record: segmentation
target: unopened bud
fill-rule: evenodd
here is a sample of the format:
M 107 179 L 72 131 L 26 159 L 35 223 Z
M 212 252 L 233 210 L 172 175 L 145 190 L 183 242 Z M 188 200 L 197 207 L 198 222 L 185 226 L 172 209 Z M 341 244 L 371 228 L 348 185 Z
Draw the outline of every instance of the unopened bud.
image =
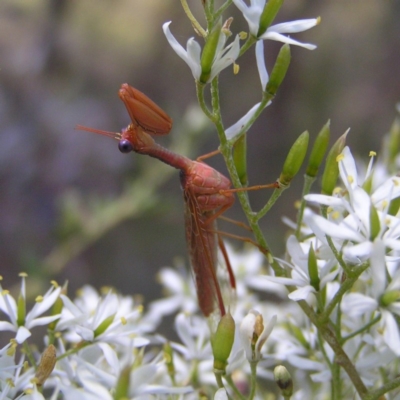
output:
M 314 287 L 316 291 L 319 291 L 320 287 L 320 280 L 318 272 L 317 260 L 315 254 L 312 244 L 311 246 L 308 255 L 308 268 L 310 280 L 310 284 Z
M 240 181 L 243 186 L 246 186 L 248 182 L 247 169 L 247 139 L 246 135 L 242 135 L 234 144 L 233 149 L 233 158 L 237 173 L 239 177 Z
M 265 91 L 269 94 L 273 96 L 275 95 L 282 82 L 284 79 L 291 61 L 291 53 L 289 44 L 284 44 L 281 48 L 276 59 L 275 63 L 266 86 Z
M 318 134 L 313 146 L 309 160 L 308 166 L 307 168 L 306 175 L 313 177 L 317 175 L 319 168 L 322 162 L 329 144 L 330 132 L 330 121 L 328 121 L 322 128 Z
M 335 143 L 332 147 L 328 154 L 322 179 L 322 193 L 328 195 L 332 195 L 334 189 L 336 185 L 339 173 L 339 169 L 338 165 L 337 158 L 340 155 L 344 148 L 348 131 L 348 129 Z
M 212 339 L 212 347 L 214 359 L 214 369 L 224 371 L 226 367 L 227 363 L 233 344 L 235 332 L 235 322 L 230 313 L 228 311 L 221 319 L 219 323 L 215 334 Z
M 269 336 L 276 322 L 276 315 L 273 316 L 268 324 L 264 325 L 263 317 L 257 310 L 251 310 L 244 318 L 240 326 L 240 332 L 241 338 L 246 354 L 247 359 L 252 362 L 258 362 L 261 358 L 261 349 Z
M 293 393 L 293 381 L 290 374 L 286 368 L 281 365 L 274 368 L 274 377 L 277 384 L 281 391 L 283 396 L 287 398 L 291 397 Z
M 384 142 L 384 150 L 386 157 L 387 168 L 393 172 L 397 172 L 397 167 L 396 160 L 400 150 L 400 118 L 396 117 Z
M 39 386 L 42 386 L 48 378 L 52 372 L 55 366 L 56 362 L 56 350 L 54 345 L 50 344 L 43 353 L 35 375 L 36 384 Z
M 309 138 L 309 133 L 305 130 L 298 138 L 292 146 L 288 154 L 283 167 L 282 172 L 280 176 L 279 181 L 282 185 L 288 185 L 294 177 L 298 172 L 302 164 L 307 151 L 308 144 Z
M 393 303 L 398 301 L 400 298 L 400 291 L 398 290 L 391 290 L 386 292 L 381 296 L 380 300 L 380 304 L 384 307 L 386 307 Z

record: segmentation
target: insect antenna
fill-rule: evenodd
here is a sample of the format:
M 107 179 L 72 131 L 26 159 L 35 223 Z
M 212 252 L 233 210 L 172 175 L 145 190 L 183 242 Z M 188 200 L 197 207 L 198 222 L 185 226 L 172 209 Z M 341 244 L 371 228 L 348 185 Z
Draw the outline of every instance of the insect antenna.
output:
M 115 139 L 120 140 L 121 138 L 121 134 L 117 132 L 113 132 L 101 130 L 93 128 L 80 125 L 76 125 L 75 128 L 77 130 L 81 130 L 90 132 L 102 135 Z

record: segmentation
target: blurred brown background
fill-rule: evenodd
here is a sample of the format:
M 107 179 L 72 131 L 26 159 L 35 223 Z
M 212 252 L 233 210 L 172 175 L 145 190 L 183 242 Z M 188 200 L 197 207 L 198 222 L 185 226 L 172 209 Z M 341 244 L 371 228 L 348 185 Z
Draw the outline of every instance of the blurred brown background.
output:
M 196 100 L 193 78 L 189 69 L 169 47 L 161 28 L 163 22 L 172 20 L 171 31 L 183 45 L 194 33 L 177 0 L 75 0 L 1 0 L 0 9 L 0 270 L 8 285 L 17 278 L 17 271 L 27 271 L 32 276 L 70 281 L 70 288 L 75 289 L 88 282 L 96 286 L 113 285 L 124 293 L 141 293 L 149 297 L 157 296 L 154 275 L 161 266 L 173 264 L 175 256 L 186 258 L 183 219 L 183 207 L 177 171 L 156 191 L 162 203 L 143 214 L 116 226 L 69 261 L 61 272 L 53 276 L 44 273 L 43 262 L 63 237 L 59 227 L 61 199 L 76 192 L 85 199 L 96 198 L 108 200 L 118 197 L 126 184 L 147 165 L 160 162 L 141 156 L 120 154 L 114 141 L 73 129 L 76 123 L 116 132 L 129 123 L 128 115 L 117 94 L 120 84 L 126 81 L 144 92 L 170 114 L 178 126 L 180 118 Z M 264 113 L 248 135 L 250 184 L 273 182 L 278 176 L 287 151 L 297 136 L 307 128 L 313 138 L 327 119 L 331 119 L 332 141 L 351 126 L 348 143 L 366 157 L 370 150 L 379 150 L 381 136 L 390 128 L 400 91 L 400 2 L 396 0 L 364 0 L 336 1 L 286 0 L 275 22 L 322 16 L 321 25 L 293 38 L 319 45 L 315 52 L 292 46 L 292 61 L 287 78 L 272 105 Z M 226 126 L 234 122 L 260 99 L 260 86 L 252 49 L 240 61 L 240 74 L 234 77 L 230 68 L 221 76 L 221 95 Z M 301 176 L 290 191 L 286 192 L 281 203 L 262 223 L 276 255 L 283 251 L 283 241 L 277 241 L 286 230 L 281 221 L 281 215 L 295 216 L 293 204 L 300 194 Z M 209 125 L 200 140 L 193 143 L 191 156 L 196 157 L 218 147 L 216 135 Z M 233 5 L 224 16 L 234 16 L 233 31 L 247 30 L 247 25 Z M 266 42 L 267 63 L 270 69 L 281 44 Z M 252 194 L 255 208 L 261 206 L 268 196 L 262 192 Z M 188 0 L 201 22 L 201 0 Z M 222 160 L 217 157 L 209 162 L 224 172 Z M 237 207 L 228 216 L 241 219 L 240 211 Z M 171 136 L 181 134 L 173 129 Z M 170 137 L 162 142 L 169 145 Z

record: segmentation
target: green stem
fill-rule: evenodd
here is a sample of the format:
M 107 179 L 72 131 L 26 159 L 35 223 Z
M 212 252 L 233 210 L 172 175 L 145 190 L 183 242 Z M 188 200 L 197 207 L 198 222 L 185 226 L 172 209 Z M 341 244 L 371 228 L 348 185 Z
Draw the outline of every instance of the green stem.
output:
M 365 263 L 362 268 L 357 269 L 357 271 L 352 271 L 351 276 L 347 276 L 345 281 L 341 285 L 339 289 L 334 296 L 330 302 L 326 307 L 324 311 L 319 317 L 320 321 L 324 323 L 328 321 L 330 316 L 334 309 L 340 302 L 345 293 L 349 291 L 358 278 L 368 267 L 370 263 Z
M 365 325 L 361 328 L 342 338 L 342 343 L 344 343 L 352 338 L 357 336 L 362 333 L 366 331 L 371 327 L 377 323 L 381 319 L 381 315 L 379 315 L 376 317 L 371 321 L 367 324 Z
M 259 220 L 270 210 L 277 200 L 280 197 L 284 190 L 288 189 L 289 185 L 283 186 L 281 183 L 279 189 L 275 189 L 267 203 L 256 215 L 254 219 Z
M 384 394 L 388 393 L 388 392 L 397 388 L 400 387 L 400 377 L 398 377 L 391 380 L 379 388 L 374 390 L 371 390 L 369 393 L 362 397 L 362 400 L 375 400 L 382 399 Z
M 219 18 L 228 7 L 232 4 L 232 0 L 228 0 L 223 4 L 221 5 L 219 9 L 215 12 L 215 20 L 219 19 Z
M 197 20 L 192 13 L 188 5 L 186 0 L 181 0 L 181 3 L 184 10 L 186 14 L 193 26 L 197 33 L 203 37 L 204 39 L 207 35 L 207 32 L 203 29 Z
M 236 386 L 233 381 L 231 376 L 230 375 L 226 375 L 228 376 L 225 376 L 225 380 L 226 380 L 229 386 L 233 391 L 238 399 L 242 400 L 246 400 L 246 397 L 242 395 L 242 394 Z
M 302 199 L 297 217 L 297 226 L 296 230 L 295 235 L 298 240 L 300 240 L 301 229 L 306 201 L 304 200 L 304 196 L 310 193 L 311 188 L 313 183 L 314 183 L 316 178 L 308 175 L 304 175 L 304 181 L 302 193 Z
M 32 350 L 27 341 L 24 341 L 23 346 L 24 351 L 30 363 L 34 368 L 36 371 L 37 367 L 37 366 L 35 358 L 33 354 Z
M 321 321 L 310 306 L 303 300 L 298 302 L 299 305 L 305 314 L 316 327 L 324 339 L 329 345 L 335 353 L 335 362 L 343 368 L 346 372 L 361 398 L 367 393 L 367 389 L 361 379 L 355 367 L 343 349 L 340 343 L 326 321 Z M 289 291 L 292 291 L 296 289 L 295 287 L 289 286 Z
M 196 81 L 196 89 L 198 101 L 201 108 L 204 114 L 214 123 L 216 122 L 216 118 L 214 114 L 210 111 L 206 104 L 204 96 L 204 91 L 205 85 L 198 81 Z
M 58 361 L 71 355 L 78 353 L 80 350 L 93 344 L 92 342 L 81 342 L 78 347 L 75 347 L 67 351 L 58 357 L 57 356 L 57 361 Z
M 257 365 L 258 361 L 252 361 L 254 362 L 250 362 L 251 372 L 251 387 L 250 392 L 248 398 L 248 400 L 253 400 L 255 396 L 256 392 L 257 382 L 256 383 Z
M 249 35 L 246 42 L 241 47 L 240 51 L 239 56 L 238 58 L 242 56 L 245 52 L 257 42 L 257 39 L 253 36 L 250 33 Z
M 222 379 L 222 374 L 220 370 L 214 370 L 214 374 L 217 382 L 218 388 L 224 388 L 224 385 Z
M 248 132 L 248 131 L 256 120 L 258 119 L 262 112 L 268 104 L 269 102 L 274 96 L 266 92 L 263 92 L 263 96 L 261 101 L 258 107 L 250 120 L 245 124 L 237 135 L 233 138 L 228 141 L 232 144 L 230 145 L 232 145 L 242 136 Z

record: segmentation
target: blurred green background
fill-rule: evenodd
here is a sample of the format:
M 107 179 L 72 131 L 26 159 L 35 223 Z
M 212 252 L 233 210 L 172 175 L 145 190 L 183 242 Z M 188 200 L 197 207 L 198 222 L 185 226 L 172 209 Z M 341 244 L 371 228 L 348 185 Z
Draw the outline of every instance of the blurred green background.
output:
M 187 138 L 180 121 L 189 108 L 196 103 L 195 87 L 190 70 L 169 47 L 161 28 L 163 22 L 172 20 L 171 31 L 183 45 L 194 33 L 177 0 L 67 0 L 1 0 L 0 5 L 0 246 L 1 273 L 8 283 L 17 280 L 17 272 L 24 271 L 41 279 L 69 280 L 72 291 L 87 282 L 95 286 L 112 285 L 124 293 L 142 293 L 149 299 L 159 295 L 154 275 L 161 266 L 187 261 L 183 221 L 183 203 L 177 172 L 153 159 L 137 155 L 121 155 L 112 140 L 73 129 L 76 124 L 117 132 L 131 121 L 117 93 L 121 83 L 127 82 L 145 93 L 171 115 L 176 124 L 169 137 L 160 141 L 166 146 L 192 140 L 186 154 L 195 157 L 217 148 L 217 137 L 209 123 L 202 131 L 202 135 Z M 349 144 L 366 158 L 370 150 L 379 151 L 381 137 L 390 128 L 400 91 L 400 1 L 391 0 L 364 0 L 336 1 L 286 0 L 275 22 L 322 16 L 322 24 L 293 38 L 319 45 L 315 52 L 292 46 L 292 62 L 286 79 L 272 105 L 268 107 L 249 133 L 248 138 L 250 184 L 270 183 L 277 178 L 289 147 L 300 133 L 308 128 L 313 138 L 324 123 L 331 118 L 332 142 L 350 126 Z M 151 176 L 165 177 L 161 185 L 155 188 L 154 205 L 149 204 L 145 213 L 136 212 L 104 233 L 70 257 L 61 262 L 54 250 L 67 243 L 63 255 L 68 254 L 69 241 L 79 229 L 79 221 L 74 221 L 74 212 L 89 220 L 94 207 L 101 212 L 102 204 L 120 196 L 129 184 L 149 168 L 158 168 Z M 226 127 L 235 121 L 260 99 L 260 86 L 253 49 L 238 61 L 241 72 L 234 77 L 230 68 L 220 76 L 222 109 Z M 263 221 L 263 228 L 277 256 L 283 251 L 285 228 L 281 220 L 282 215 L 295 217 L 294 202 L 300 197 L 301 181 L 301 175 L 274 210 Z M 223 17 L 235 17 L 231 28 L 234 33 L 247 29 L 246 23 L 233 5 Z M 281 44 L 266 41 L 266 59 L 270 70 Z M 262 206 L 269 194 L 262 191 L 250 194 L 255 208 Z M 202 23 L 201 0 L 189 0 L 189 4 Z M 209 163 L 225 172 L 221 158 L 217 156 Z M 67 199 L 72 214 L 68 217 L 60 212 Z M 238 206 L 226 215 L 242 220 Z M 142 187 L 153 184 L 147 178 L 140 182 Z M 231 226 L 222 225 L 224 230 L 235 231 Z

